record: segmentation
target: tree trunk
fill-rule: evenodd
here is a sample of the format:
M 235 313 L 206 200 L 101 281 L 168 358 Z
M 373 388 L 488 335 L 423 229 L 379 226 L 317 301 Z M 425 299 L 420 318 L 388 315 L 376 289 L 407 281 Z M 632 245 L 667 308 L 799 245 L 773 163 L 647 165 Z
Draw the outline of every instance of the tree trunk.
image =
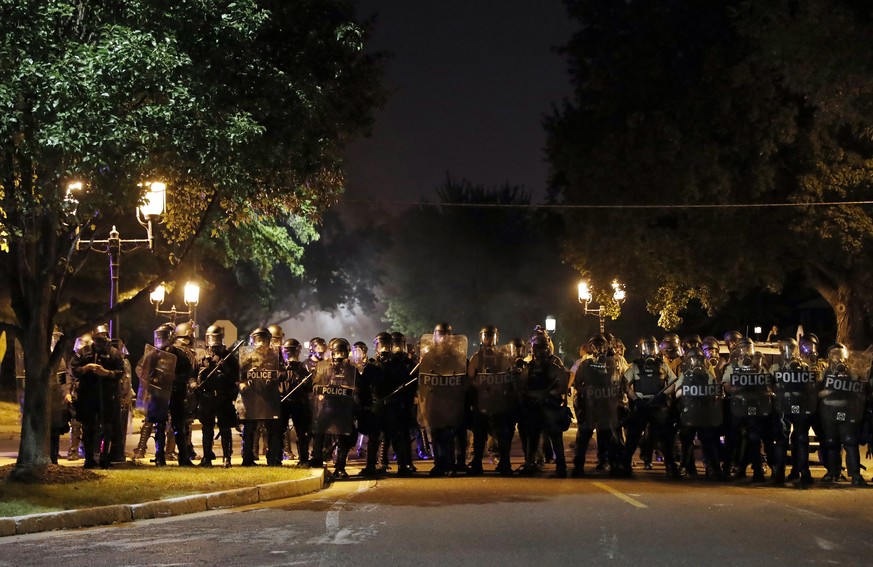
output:
M 851 350 L 864 351 L 871 345 L 871 331 L 869 319 L 860 299 L 856 296 L 856 292 L 847 286 L 841 286 L 837 292 L 838 300 L 834 307 L 837 324 L 837 340 L 845 345 Z
M 817 289 L 834 309 L 837 325 L 837 341 L 845 345 L 851 350 L 862 351 L 867 349 L 873 342 L 873 333 L 871 333 L 870 320 L 857 293 L 851 286 L 844 284 L 833 287 L 817 286 Z M 823 352 L 829 345 L 820 345 Z
M 51 324 L 48 311 L 44 305 L 35 305 L 29 323 L 22 338 L 25 358 L 25 392 L 19 451 L 15 470 L 12 475 L 12 479 L 24 479 L 29 477 L 39 469 L 51 464 L 50 454 L 50 406 L 48 402 L 49 378 L 51 370 L 49 352 L 50 348 Z

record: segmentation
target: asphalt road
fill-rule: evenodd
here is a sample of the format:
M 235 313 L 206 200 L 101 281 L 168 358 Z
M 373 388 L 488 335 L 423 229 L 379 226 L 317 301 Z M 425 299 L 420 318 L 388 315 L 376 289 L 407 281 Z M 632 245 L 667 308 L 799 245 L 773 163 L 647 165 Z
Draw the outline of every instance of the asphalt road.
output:
M 817 487 L 806 490 L 741 484 L 719 485 L 703 481 L 667 482 L 659 470 L 639 473 L 635 479 L 621 480 L 593 476 L 581 479 L 475 477 L 398 479 L 392 476 L 378 481 L 345 481 L 313 495 L 249 507 L 104 528 L 0 538 L 0 566 L 53 565 L 58 567 L 125 565 L 410 565 L 720 565 L 869 565 L 872 556 L 873 490 Z

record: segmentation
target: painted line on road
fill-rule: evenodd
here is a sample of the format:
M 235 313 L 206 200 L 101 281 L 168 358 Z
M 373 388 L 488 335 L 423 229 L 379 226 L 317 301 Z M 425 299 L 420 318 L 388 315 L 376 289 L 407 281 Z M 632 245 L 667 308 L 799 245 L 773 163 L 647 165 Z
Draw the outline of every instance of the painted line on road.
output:
M 352 497 L 371 488 L 375 483 L 371 481 L 359 481 L 357 489 L 349 494 L 344 498 L 338 499 L 327 513 L 325 519 L 325 527 L 326 531 L 325 535 L 322 539 L 322 543 L 340 543 L 341 535 L 339 517 L 340 512 Z
M 648 506 L 637 500 L 605 484 L 598 482 L 593 482 L 592 484 L 612 494 L 621 500 L 637 508 L 648 508 Z

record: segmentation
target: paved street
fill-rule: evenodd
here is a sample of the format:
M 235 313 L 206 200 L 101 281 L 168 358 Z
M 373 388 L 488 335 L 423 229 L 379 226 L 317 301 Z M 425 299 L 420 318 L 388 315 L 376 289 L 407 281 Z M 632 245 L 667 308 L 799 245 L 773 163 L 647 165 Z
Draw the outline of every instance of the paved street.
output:
M 657 469 L 627 481 L 594 476 L 583 479 L 468 477 L 399 479 L 392 476 L 378 481 L 349 481 L 335 484 L 318 494 L 243 508 L 102 528 L 0 538 L 0 566 L 55 565 L 65 566 L 230 564 L 241 565 L 429 565 L 466 564 L 493 565 L 569 564 L 708 565 L 718 561 L 720 565 L 814 565 L 821 564 L 868 565 L 873 549 L 868 527 L 873 523 L 872 490 L 815 487 L 809 490 L 752 486 L 746 483 L 718 485 L 703 481 L 667 482 L 662 471 Z

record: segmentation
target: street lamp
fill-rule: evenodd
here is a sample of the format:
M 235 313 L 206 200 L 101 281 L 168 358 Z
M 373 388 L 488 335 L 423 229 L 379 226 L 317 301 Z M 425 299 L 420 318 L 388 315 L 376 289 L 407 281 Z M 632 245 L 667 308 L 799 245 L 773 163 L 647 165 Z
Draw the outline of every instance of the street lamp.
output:
M 554 316 L 549 315 L 545 319 L 545 326 L 546 330 L 550 333 L 554 333 L 556 329 L 556 320 Z
M 161 310 L 160 307 L 164 303 L 166 295 L 166 289 L 163 284 L 159 285 L 150 295 L 150 302 L 155 305 L 155 314 L 164 316 L 171 320 L 174 327 L 178 316 L 187 316 L 191 322 L 196 334 L 196 308 L 199 302 L 200 290 L 200 286 L 193 281 L 189 281 L 184 285 L 183 298 L 184 304 L 189 308 L 185 311 L 179 311 L 174 304 L 170 310 Z
M 76 250 L 90 250 L 101 253 L 108 254 L 110 267 L 110 309 L 114 308 L 118 301 L 118 291 L 120 256 L 125 252 L 130 252 L 139 248 L 153 249 L 153 222 L 158 222 L 164 211 L 166 199 L 166 184 L 157 181 L 139 184 L 148 188 L 143 204 L 137 208 L 137 220 L 142 227 L 146 229 L 146 239 L 122 239 L 114 224 L 107 240 L 91 240 L 83 242 L 77 236 L 76 245 Z M 110 320 L 109 330 L 110 338 L 118 338 L 119 330 L 119 319 L 116 313 Z M 68 196 L 80 189 L 81 185 L 77 183 L 78 187 L 71 185 L 68 189 Z
M 599 304 L 596 308 L 590 307 L 592 300 L 592 294 L 587 282 L 584 280 L 578 284 L 578 300 L 583 306 L 584 314 L 596 316 L 599 318 L 600 329 L 600 333 L 605 333 L 605 318 L 603 306 Z M 615 280 L 610 284 L 613 289 L 613 299 L 619 304 L 624 302 L 626 298 L 626 293 L 624 285 Z

